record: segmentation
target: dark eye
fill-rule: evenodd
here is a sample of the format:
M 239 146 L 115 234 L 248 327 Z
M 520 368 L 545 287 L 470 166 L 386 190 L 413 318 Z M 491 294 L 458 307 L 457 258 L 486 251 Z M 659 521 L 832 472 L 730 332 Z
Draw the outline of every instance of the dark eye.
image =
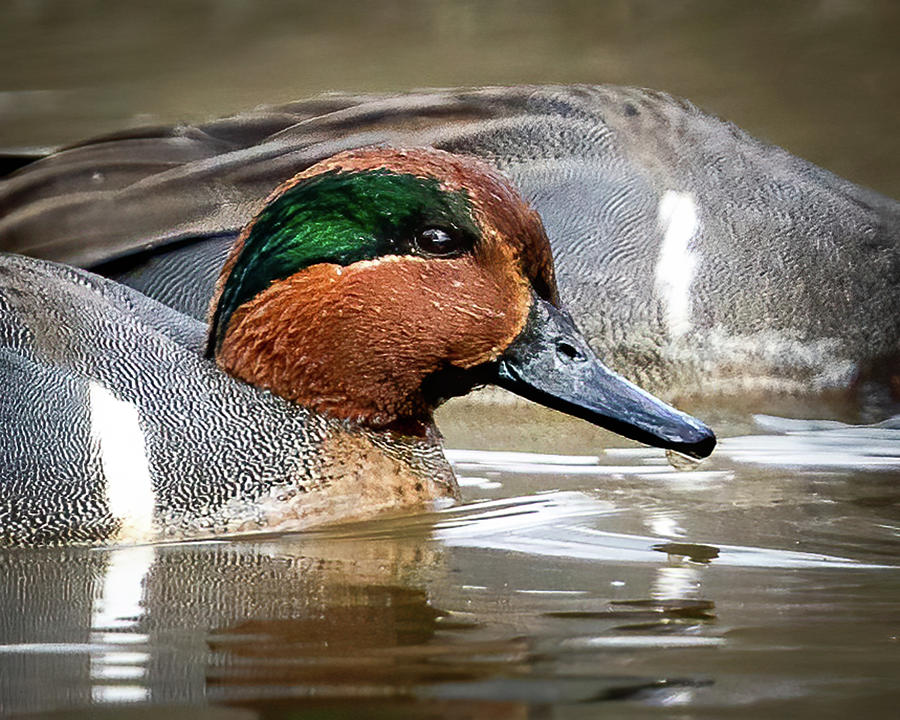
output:
M 449 256 L 457 254 L 466 249 L 468 244 L 460 234 L 454 233 L 438 228 L 426 228 L 417 233 L 414 240 L 415 247 L 424 254 L 434 256 Z

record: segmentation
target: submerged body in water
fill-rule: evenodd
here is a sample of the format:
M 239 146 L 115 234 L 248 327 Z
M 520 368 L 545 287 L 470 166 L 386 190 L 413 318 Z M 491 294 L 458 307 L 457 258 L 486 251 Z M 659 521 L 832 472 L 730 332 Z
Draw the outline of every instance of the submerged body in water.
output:
M 92 268 L 129 284 L 166 303 L 201 319 L 232 238 L 278 183 L 335 151 L 378 143 L 425 145 L 485 158 L 511 178 L 543 217 L 555 254 L 560 292 L 596 353 L 633 380 L 664 397 L 817 395 L 875 388 L 876 404 L 897 393 L 900 344 L 900 204 L 753 138 L 685 101 L 657 92 L 608 86 L 526 86 L 375 96 L 327 95 L 190 127 L 138 129 L 80 144 L 27 166 L 0 182 L 0 247 Z

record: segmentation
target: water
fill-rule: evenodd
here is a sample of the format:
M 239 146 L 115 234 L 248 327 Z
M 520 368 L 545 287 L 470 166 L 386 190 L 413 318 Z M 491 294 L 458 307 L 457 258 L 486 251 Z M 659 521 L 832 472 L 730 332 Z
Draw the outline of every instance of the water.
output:
M 8 550 L 0 554 L 0 713 L 60 717 L 349 718 L 592 718 L 596 716 L 714 718 L 896 716 L 900 670 L 900 426 L 896 420 L 861 428 L 795 418 L 842 416 L 780 398 L 772 409 L 794 419 L 748 415 L 735 408 L 686 408 L 711 422 L 723 440 L 713 457 L 692 471 L 673 468 L 665 456 L 539 408 L 449 406 L 438 416 L 465 492 L 463 506 L 300 535 L 126 549 Z M 332 89 L 387 91 L 422 86 L 546 81 L 634 83 L 679 93 L 761 135 L 860 183 L 898 196 L 898 3 L 836 0 L 741 5 L 698 2 L 459 2 L 307 3 L 195 0 L 152 4 L 10 0 L 0 7 L 0 147 L 47 147 L 133 124 L 195 120 Z
M 755 420 L 757 434 L 725 438 L 714 456 L 692 472 L 673 469 L 662 452 L 632 445 L 590 428 L 597 442 L 586 441 L 582 425 L 539 408 L 484 410 L 496 437 L 470 436 L 456 416 L 472 410 L 451 407 L 442 415 L 451 445 L 515 445 L 517 432 L 542 434 L 537 453 L 459 449 L 450 451 L 466 497 L 464 506 L 281 537 L 134 548 L 6 551 L 0 558 L 4 580 L 0 590 L 0 695 L 6 712 L 66 710 L 66 717 L 95 717 L 105 707 L 111 717 L 144 717 L 147 706 L 187 718 L 193 705 L 206 706 L 211 718 L 294 717 L 591 717 L 611 705 L 619 717 L 642 717 L 676 710 L 687 717 L 832 717 L 885 715 L 898 699 L 900 592 L 898 485 L 900 478 L 900 421 L 864 428 L 764 417 Z M 550 453 L 576 441 L 590 446 L 590 454 Z

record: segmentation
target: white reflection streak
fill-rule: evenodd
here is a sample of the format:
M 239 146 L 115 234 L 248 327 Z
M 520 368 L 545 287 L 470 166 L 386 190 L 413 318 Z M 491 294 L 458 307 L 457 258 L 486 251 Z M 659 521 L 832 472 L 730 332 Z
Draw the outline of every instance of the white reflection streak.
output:
M 131 647 L 146 644 L 147 635 L 127 631 L 136 626 L 144 614 L 143 605 L 144 581 L 155 559 L 155 548 L 145 546 L 118 549 L 110 552 L 101 595 L 95 599 L 93 608 L 91 642 L 103 648 L 93 651 L 90 658 L 90 677 L 92 681 L 92 701 L 99 703 L 134 702 L 149 698 L 149 688 L 142 681 L 146 675 L 146 664 L 150 657 L 149 653 Z M 118 680 L 138 681 L 132 684 L 111 683 Z
M 667 692 L 662 695 L 661 699 L 657 700 L 655 704 L 666 706 L 678 706 L 690 704 L 694 701 L 696 693 L 693 688 L 680 688 L 680 689 Z
M 679 523 L 679 517 L 675 514 L 664 512 L 659 512 L 652 515 L 645 521 L 651 531 L 657 536 L 667 538 L 676 538 L 685 537 L 686 533 Z
M 664 566 L 657 568 L 650 595 L 657 600 L 665 600 L 677 598 L 684 599 L 696 599 L 699 595 L 701 574 L 699 568 L 685 565 L 686 566 Z
M 484 464 L 494 466 L 515 466 L 520 464 L 569 465 L 598 465 L 600 458 L 595 455 L 566 455 L 520 452 L 504 451 L 484 451 L 464 449 L 448 449 L 444 450 L 447 458 L 450 462 L 461 464 Z
M 502 487 L 502 483 L 491 480 L 485 477 L 471 476 L 466 476 L 458 475 L 457 478 L 458 485 L 461 487 L 472 487 L 484 490 L 493 489 Z
M 588 650 L 598 648 L 648 649 L 675 648 L 715 647 L 726 645 L 726 639 L 718 637 L 666 635 L 641 635 L 639 636 L 605 636 L 574 638 L 562 641 L 561 645 L 568 649 Z

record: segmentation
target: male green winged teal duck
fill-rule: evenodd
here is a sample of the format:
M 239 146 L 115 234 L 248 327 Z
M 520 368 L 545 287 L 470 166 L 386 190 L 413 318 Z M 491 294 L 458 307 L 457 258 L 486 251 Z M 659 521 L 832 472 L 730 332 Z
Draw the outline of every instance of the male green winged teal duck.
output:
M 677 98 L 653 91 L 607 86 L 524 86 L 380 95 L 328 95 L 194 126 L 140 128 L 68 148 L 18 170 L 0 183 L 0 248 L 87 267 L 127 283 L 167 304 L 202 318 L 230 243 L 275 186 L 309 166 L 340 151 L 377 143 L 432 147 L 484 158 L 507 175 L 542 216 L 554 251 L 560 294 L 596 352 L 630 379 L 667 398 L 696 394 L 750 397 L 758 392 L 767 411 L 774 395 L 844 393 L 847 388 L 900 388 L 900 205 L 763 142 Z
M 236 239 L 215 286 L 208 325 L 120 284 L 81 269 L 17 255 L 0 255 L 0 453 L 0 539 L 5 544 L 112 543 L 146 542 L 299 529 L 458 496 L 458 489 L 433 423 L 432 410 L 442 401 L 489 381 L 642 441 L 701 457 L 710 454 L 716 439 L 705 425 L 657 400 L 601 365 L 559 301 L 549 243 L 539 217 L 502 176 L 481 161 L 432 149 L 374 148 L 344 152 L 309 167 L 279 187 Z

